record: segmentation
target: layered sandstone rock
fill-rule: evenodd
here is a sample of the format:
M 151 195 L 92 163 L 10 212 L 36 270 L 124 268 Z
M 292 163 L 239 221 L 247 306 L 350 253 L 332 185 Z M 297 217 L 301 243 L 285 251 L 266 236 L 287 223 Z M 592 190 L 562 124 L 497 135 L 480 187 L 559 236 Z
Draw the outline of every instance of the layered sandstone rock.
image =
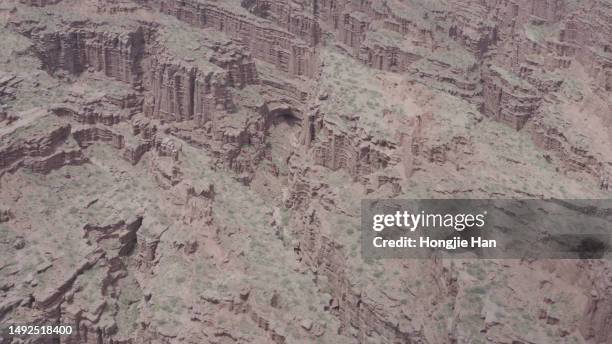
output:
M 309 3 L 300 3 L 288 1 L 277 1 L 273 2 L 256 0 L 254 1 L 246 1 L 242 2 L 242 6 L 248 9 L 253 13 L 259 16 L 272 21 L 277 25 L 285 29 L 308 43 L 312 46 L 317 44 L 320 39 L 320 30 L 318 22 L 315 20 L 314 15 L 316 12 L 315 3 L 311 7 Z
M 609 191 L 610 157 L 609 152 L 610 26 L 612 3 L 608 0 L 582 2 L 521 0 L 495 1 L 452 0 L 445 2 L 383 0 L 175 1 L 27 1 L 28 6 L 9 0 L 9 6 L 0 5 L 0 28 L 11 44 L 0 56 L 0 87 L 0 179 L 0 252 L 6 252 L 0 272 L 0 319 L 15 322 L 72 324 L 77 332 L 66 343 L 302 343 L 306 342 L 467 343 L 479 339 L 492 343 L 609 342 L 609 269 L 605 263 L 573 263 L 450 261 L 368 261 L 359 250 L 359 198 L 501 197 L 605 197 Z
M 314 129 L 313 136 L 317 138 L 317 142 L 313 144 L 307 143 L 312 146 L 312 154 L 315 162 L 332 170 L 345 169 L 352 175 L 356 177 L 369 174 L 376 170 L 383 169 L 391 164 L 392 159 L 389 155 L 389 151 L 395 148 L 393 143 L 387 142 L 373 142 L 356 137 L 353 137 L 347 132 L 338 131 L 332 124 L 319 120 L 317 124 L 313 124 Z
M 17 121 L 11 126 L 3 129 L 4 136 L 0 147 L 1 154 L 0 163 L 0 173 L 12 172 L 22 167 L 29 168 L 35 172 L 44 173 L 68 164 L 78 164 L 84 161 L 78 149 L 63 146 L 70 134 L 72 127 L 68 124 L 60 123 L 53 121 L 49 121 L 49 127 L 41 126 L 37 123 L 33 125 L 29 121 L 32 117 L 37 118 L 42 118 L 45 122 L 48 118 L 46 111 L 39 111 L 27 114 L 28 120 Z M 32 135 L 26 140 L 15 136 L 15 131 L 24 130 Z
M 181 2 L 171 0 L 161 1 L 160 8 L 161 12 L 172 15 L 179 19 L 197 27 L 208 28 L 213 28 L 239 40 L 249 48 L 254 57 L 272 64 L 282 71 L 290 74 L 312 76 L 316 73 L 317 64 L 315 51 L 305 42 L 296 41 L 293 34 L 275 28 L 267 23 L 253 16 L 249 16 L 242 13 L 233 13 L 229 8 L 218 2 L 210 2 L 200 3 L 196 1 L 187 1 Z
M 138 30 L 114 33 L 108 31 L 77 27 L 69 28 L 62 31 L 40 33 L 40 37 L 33 37 L 38 43 L 37 48 L 40 52 L 44 67 L 51 73 L 62 70 L 72 74 L 79 74 L 90 68 L 93 70 L 101 72 L 108 77 L 131 84 L 137 84 L 140 80 L 141 74 L 139 61 L 143 53 L 144 44 L 142 31 Z
M 148 69 L 149 71 L 145 87 L 151 90 L 150 95 L 145 98 L 144 112 L 148 116 L 174 121 L 195 120 L 200 126 L 210 120 L 215 111 L 232 110 L 231 96 L 227 90 L 222 76 L 212 71 L 201 70 L 194 66 L 184 65 L 178 65 L 172 62 L 170 58 L 160 58 L 156 57 L 150 59 Z
M 496 66 L 492 66 L 486 75 L 483 75 L 484 89 L 483 95 L 484 99 L 484 114 L 496 120 L 507 124 L 517 130 L 521 129 L 537 110 L 540 98 L 529 83 L 523 81 L 510 74 L 506 71 Z

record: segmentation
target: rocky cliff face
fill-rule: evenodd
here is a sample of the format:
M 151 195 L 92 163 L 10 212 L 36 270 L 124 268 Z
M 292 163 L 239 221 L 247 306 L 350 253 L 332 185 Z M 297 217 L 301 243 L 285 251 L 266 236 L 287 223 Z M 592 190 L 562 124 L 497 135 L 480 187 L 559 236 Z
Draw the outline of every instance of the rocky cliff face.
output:
M 311 76 L 315 74 L 317 65 L 315 52 L 311 47 L 317 34 L 315 29 L 305 29 L 312 32 L 306 42 L 302 42 L 293 34 L 277 29 L 266 22 L 244 13 L 234 13 L 231 6 L 226 6 L 221 2 L 175 1 L 160 1 L 160 11 L 173 16 L 194 26 L 205 28 L 213 28 L 239 40 L 244 44 L 248 46 L 254 57 L 272 64 L 281 71 L 292 74 Z M 299 34 L 303 30 L 299 24 L 295 22 Z M 310 25 L 310 22 L 302 21 L 302 24 Z
M 77 27 L 55 32 L 44 32 L 34 39 L 39 43 L 37 48 L 40 52 L 42 62 L 45 69 L 52 73 L 62 70 L 71 74 L 79 74 L 88 68 L 101 72 L 108 77 L 129 83 L 134 84 L 140 81 L 139 61 L 143 52 L 143 37 L 140 31 L 113 33 L 101 30 L 97 32 Z
M 160 1 L 95 0 L 9 1 L 0 5 L 0 32 L 9 44 L 0 53 L 0 301 L 0 321 L 8 323 L 60 323 L 74 326 L 75 334 L 59 340 L 68 343 L 474 343 L 610 342 L 610 264 L 602 261 L 370 261 L 359 250 L 359 199 L 373 198 L 608 198 L 612 168 L 610 120 L 612 4 L 609 0 L 409 1 L 392 0 Z
M 212 72 L 201 71 L 195 67 L 181 66 L 171 62 L 171 58 L 167 58 L 160 61 L 157 57 L 152 57 L 147 68 L 152 71 L 147 80 L 147 88 L 151 89 L 150 95 L 146 99 L 144 111 L 146 115 L 156 118 L 179 121 L 194 120 L 201 125 L 210 120 L 212 113 L 216 110 L 225 110 L 232 107 L 231 98 L 225 88 L 225 83 Z

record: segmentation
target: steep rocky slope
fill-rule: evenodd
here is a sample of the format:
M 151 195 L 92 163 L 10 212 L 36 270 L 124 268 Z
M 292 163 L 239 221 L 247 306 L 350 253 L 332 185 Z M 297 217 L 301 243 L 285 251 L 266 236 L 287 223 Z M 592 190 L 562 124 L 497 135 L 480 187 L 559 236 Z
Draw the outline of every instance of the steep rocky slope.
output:
M 449 260 L 366 260 L 360 255 L 360 199 L 370 198 L 610 198 L 612 164 L 612 0 L 443 0 L 275 0 L 51 0 L 25 1 L 5 0 L 0 5 L 0 276 L 0 324 L 64 324 L 74 326 L 74 335 L 59 338 L 59 343 L 605 343 L 612 341 L 612 269 L 607 261 Z M 56 343 L 49 337 L 29 337 L 27 343 Z M 3 336 L 1 343 L 22 342 Z

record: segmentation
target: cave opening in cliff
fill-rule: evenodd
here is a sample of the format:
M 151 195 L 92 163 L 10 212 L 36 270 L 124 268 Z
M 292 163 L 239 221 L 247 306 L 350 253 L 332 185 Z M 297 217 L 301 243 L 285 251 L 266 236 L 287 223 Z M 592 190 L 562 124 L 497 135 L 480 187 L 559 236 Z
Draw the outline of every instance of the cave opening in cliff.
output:
M 272 122 L 273 126 L 279 126 L 279 125 L 283 126 L 285 125 L 291 127 L 295 127 L 300 125 L 301 121 L 300 117 L 295 114 L 293 110 L 283 110 L 272 114 Z

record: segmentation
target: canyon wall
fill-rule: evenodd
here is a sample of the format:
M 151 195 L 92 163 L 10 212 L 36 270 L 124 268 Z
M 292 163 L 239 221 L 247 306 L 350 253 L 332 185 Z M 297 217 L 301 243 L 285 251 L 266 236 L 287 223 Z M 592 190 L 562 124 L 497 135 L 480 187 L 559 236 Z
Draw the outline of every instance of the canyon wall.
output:
M 43 33 L 35 38 L 38 43 L 37 49 L 40 53 L 44 68 L 52 73 L 63 70 L 71 74 L 79 74 L 89 68 L 98 71 L 111 78 L 131 84 L 137 84 L 141 79 L 140 62 L 144 48 L 144 38 L 142 32 L 138 30 L 115 33 L 102 30 L 92 30 L 88 28 L 68 28 L 63 31 Z
M 234 13 L 220 2 L 206 2 L 202 3 L 194 0 L 182 1 L 166 0 L 160 2 L 160 11 L 173 16 L 194 26 L 204 28 L 213 28 L 237 39 L 248 47 L 254 57 L 274 65 L 278 70 L 295 75 L 314 76 L 317 70 L 316 53 L 308 42 L 303 42 L 292 33 L 279 30 L 254 16 L 246 15 L 242 13 Z M 309 43 L 315 43 L 312 38 Z

